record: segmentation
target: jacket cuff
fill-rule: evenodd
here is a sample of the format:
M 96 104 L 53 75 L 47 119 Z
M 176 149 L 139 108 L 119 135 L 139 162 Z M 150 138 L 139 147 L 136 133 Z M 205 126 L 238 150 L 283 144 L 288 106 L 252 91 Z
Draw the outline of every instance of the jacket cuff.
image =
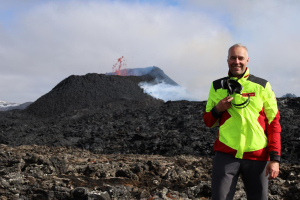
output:
M 269 153 L 270 157 L 270 161 L 276 161 L 280 163 L 281 161 L 281 156 L 278 155 L 278 153 L 279 152 L 273 151 Z
M 219 113 L 216 108 L 216 106 L 214 107 L 213 108 L 211 111 L 213 117 L 217 119 L 221 118 L 222 114 L 223 113 Z

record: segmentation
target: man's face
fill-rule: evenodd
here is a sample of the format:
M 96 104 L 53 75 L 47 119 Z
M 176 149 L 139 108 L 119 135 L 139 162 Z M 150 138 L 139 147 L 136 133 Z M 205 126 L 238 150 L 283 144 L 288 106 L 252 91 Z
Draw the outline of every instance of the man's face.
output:
M 248 55 L 246 49 L 242 47 L 235 47 L 230 50 L 229 55 L 227 60 L 229 69 L 232 75 L 234 76 L 238 76 L 244 73 L 246 69 L 247 65 L 249 61 Z

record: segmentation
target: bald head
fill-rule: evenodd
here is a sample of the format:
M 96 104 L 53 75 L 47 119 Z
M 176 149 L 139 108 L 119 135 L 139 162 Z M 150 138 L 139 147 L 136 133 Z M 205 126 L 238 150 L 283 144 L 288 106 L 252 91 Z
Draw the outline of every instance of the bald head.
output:
M 229 48 L 228 53 L 228 59 L 230 56 L 230 52 L 233 48 L 240 47 L 245 49 L 246 50 L 246 54 L 248 58 L 248 51 L 247 47 L 239 43 L 238 43 L 236 44 L 235 44 Z

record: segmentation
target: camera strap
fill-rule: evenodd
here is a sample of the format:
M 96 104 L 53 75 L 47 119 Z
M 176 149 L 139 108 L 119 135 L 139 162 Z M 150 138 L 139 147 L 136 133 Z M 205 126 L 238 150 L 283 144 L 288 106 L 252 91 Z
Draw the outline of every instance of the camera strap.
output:
M 229 78 L 222 80 L 221 85 L 222 83 L 222 88 L 227 90 L 227 92 L 228 96 L 233 94 L 236 93 L 241 95 L 241 91 L 243 90 L 243 87 L 239 82 Z M 250 96 L 248 93 L 248 99 L 244 102 L 240 104 L 235 104 L 231 102 L 232 105 L 236 108 L 240 109 L 244 108 L 248 106 L 250 102 Z

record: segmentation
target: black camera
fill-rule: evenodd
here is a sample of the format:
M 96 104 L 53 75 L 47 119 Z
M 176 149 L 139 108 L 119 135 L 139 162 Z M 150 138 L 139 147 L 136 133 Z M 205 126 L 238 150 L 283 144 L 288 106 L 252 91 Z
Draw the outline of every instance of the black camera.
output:
M 233 80 L 229 78 L 227 79 L 222 80 L 221 85 L 222 83 L 222 88 L 227 90 L 228 95 L 233 95 L 235 93 L 240 94 L 240 96 L 243 89 L 242 85 L 237 81 Z M 235 104 L 231 102 L 231 104 L 235 107 L 239 109 L 244 108 L 249 105 L 250 101 L 250 96 L 248 93 L 248 99 L 244 102 L 240 104 Z

